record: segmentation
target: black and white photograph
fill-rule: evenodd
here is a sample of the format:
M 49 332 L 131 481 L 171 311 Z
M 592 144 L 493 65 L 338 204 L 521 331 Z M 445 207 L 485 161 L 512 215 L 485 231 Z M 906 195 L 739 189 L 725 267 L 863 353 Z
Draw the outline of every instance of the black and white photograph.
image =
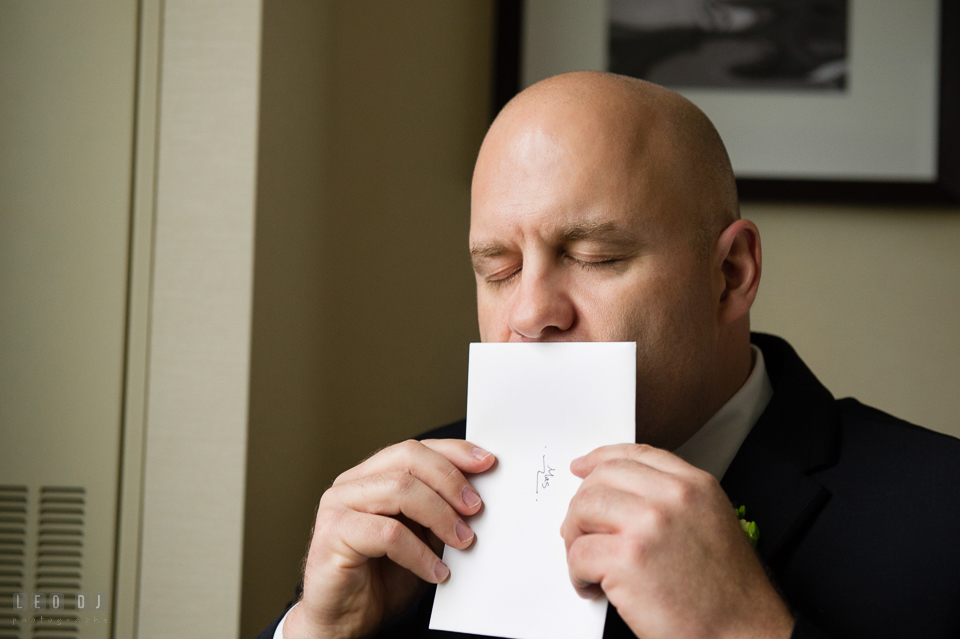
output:
M 845 91 L 848 83 L 848 0 L 608 0 L 609 18 L 609 70 L 671 87 L 810 90 L 817 91 Z

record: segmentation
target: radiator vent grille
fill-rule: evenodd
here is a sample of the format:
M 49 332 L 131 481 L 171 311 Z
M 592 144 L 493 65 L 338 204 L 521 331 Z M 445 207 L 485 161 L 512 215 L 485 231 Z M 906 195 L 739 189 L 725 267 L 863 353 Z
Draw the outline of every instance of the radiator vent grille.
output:
M 78 487 L 42 487 L 40 496 L 36 568 L 36 591 L 42 593 L 61 593 L 74 596 L 80 591 L 83 548 L 83 529 L 85 510 L 85 489 Z M 68 595 L 68 606 L 72 607 L 73 602 Z
M 18 639 L 22 637 L 20 624 L 14 622 L 22 617 L 13 608 L 13 594 L 25 592 L 26 560 L 28 493 L 26 486 L 0 485 L 0 639 Z
M 86 492 L 83 487 L 57 487 L 45 486 L 40 489 L 37 533 L 35 587 L 35 592 L 47 595 L 47 601 L 51 602 L 51 595 L 58 594 L 64 597 L 64 610 L 60 612 L 49 610 L 44 617 L 52 620 L 51 625 L 34 625 L 33 639 L 43 639 L 47 637 L 62 639 L 75 639 L 79 630 L 76 620 L 76 595 L 81 592 Z
M 81 633 L 76 612 L 77 594 L 82 593 L 82 577 L 86 506 L 86 489 L 81 487 L 59 486 L 42 486 L 38 490 L 16 485 L 0 485 L 0 639 L 77 639 Z M 40 613 L 31 609 L 30 604 L 35 593 L 45 595 L 45 608 Z M 52 609 L 53 595 L 62 603 L 61 609 Z M 21 609 L 15 609 L 14 598 L 18 593 L 21 598 Z M 32 621 L 42 615 L 43 623 Z

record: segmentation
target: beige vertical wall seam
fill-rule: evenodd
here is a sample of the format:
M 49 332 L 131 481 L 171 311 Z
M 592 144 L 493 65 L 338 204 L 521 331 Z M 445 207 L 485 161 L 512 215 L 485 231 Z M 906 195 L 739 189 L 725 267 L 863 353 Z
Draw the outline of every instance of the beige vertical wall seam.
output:
M 127 341 L 125 369 L 120 486 L 117 531 L 116 585 L 114 595 L 114 637 L 135 637 L 140 552 L 147 372 L 149 357 L 149 322 L 154 226 L 160 61 L 162 0 L 142 0 L 139 4 L 136 113 L 134 137 L 134 157 L 131 219 Z
M 153 272 L 151 297 L 140 574 L 137 633 L 140 637 L 237 637 L 238 631 L 247 421 L 261 9 L 257 0 L 239 2 L 167 0 L 163 5 Z

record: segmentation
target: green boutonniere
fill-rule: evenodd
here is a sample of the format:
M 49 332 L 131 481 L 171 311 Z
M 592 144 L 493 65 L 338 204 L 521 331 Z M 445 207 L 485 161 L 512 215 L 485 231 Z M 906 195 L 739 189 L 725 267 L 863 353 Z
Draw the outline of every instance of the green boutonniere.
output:
M 754 548 L 756 548 L 759 538 L 759 529 L 755 521 L 747 521 L 745 518 L 745 514 L 746 510 L 745 506 L 740 506 L 735 511 L 741 526 L 748 538 L 750 545 Z

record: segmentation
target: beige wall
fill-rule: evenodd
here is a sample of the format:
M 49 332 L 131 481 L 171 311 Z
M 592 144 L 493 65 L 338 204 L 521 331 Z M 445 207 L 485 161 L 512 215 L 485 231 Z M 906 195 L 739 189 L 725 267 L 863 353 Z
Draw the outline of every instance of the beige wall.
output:
M 251 637 L 279 613 L 293 594 L 318 498 L 337 475 L 379 447 L 463 417 L 465 409 L 467 346 L 477 335 L 472 274 L 466 250 L 472 165 L 488 121 L 492 8 L 490 2 L 289 1 L 264 3 L 260 135 L 246 524 L 241 637 Z
M 328 401 L 323 392 L 327 342 L 321 328 L 326 299 L 322 263 L 329 167 L 328 98 L 330 19 L 329 3 L 306 1 L 267 2 L 263 5 L 256 234 L 243 573 L 240 637 L 253 637 L 293 596 L 313 512 L 329 472 L 324 456 L 325 409 Z
M 937 209 L 821 206 L 797 206 L 745 204 L 742 212 L 760 227 L 764 256 L 762 283 L 752 317 L 754 330 L 777 333 L 790 340 L 821 381 L 838 397 L 851 396 L 907 420 L 960 437 L 960 208 Z

